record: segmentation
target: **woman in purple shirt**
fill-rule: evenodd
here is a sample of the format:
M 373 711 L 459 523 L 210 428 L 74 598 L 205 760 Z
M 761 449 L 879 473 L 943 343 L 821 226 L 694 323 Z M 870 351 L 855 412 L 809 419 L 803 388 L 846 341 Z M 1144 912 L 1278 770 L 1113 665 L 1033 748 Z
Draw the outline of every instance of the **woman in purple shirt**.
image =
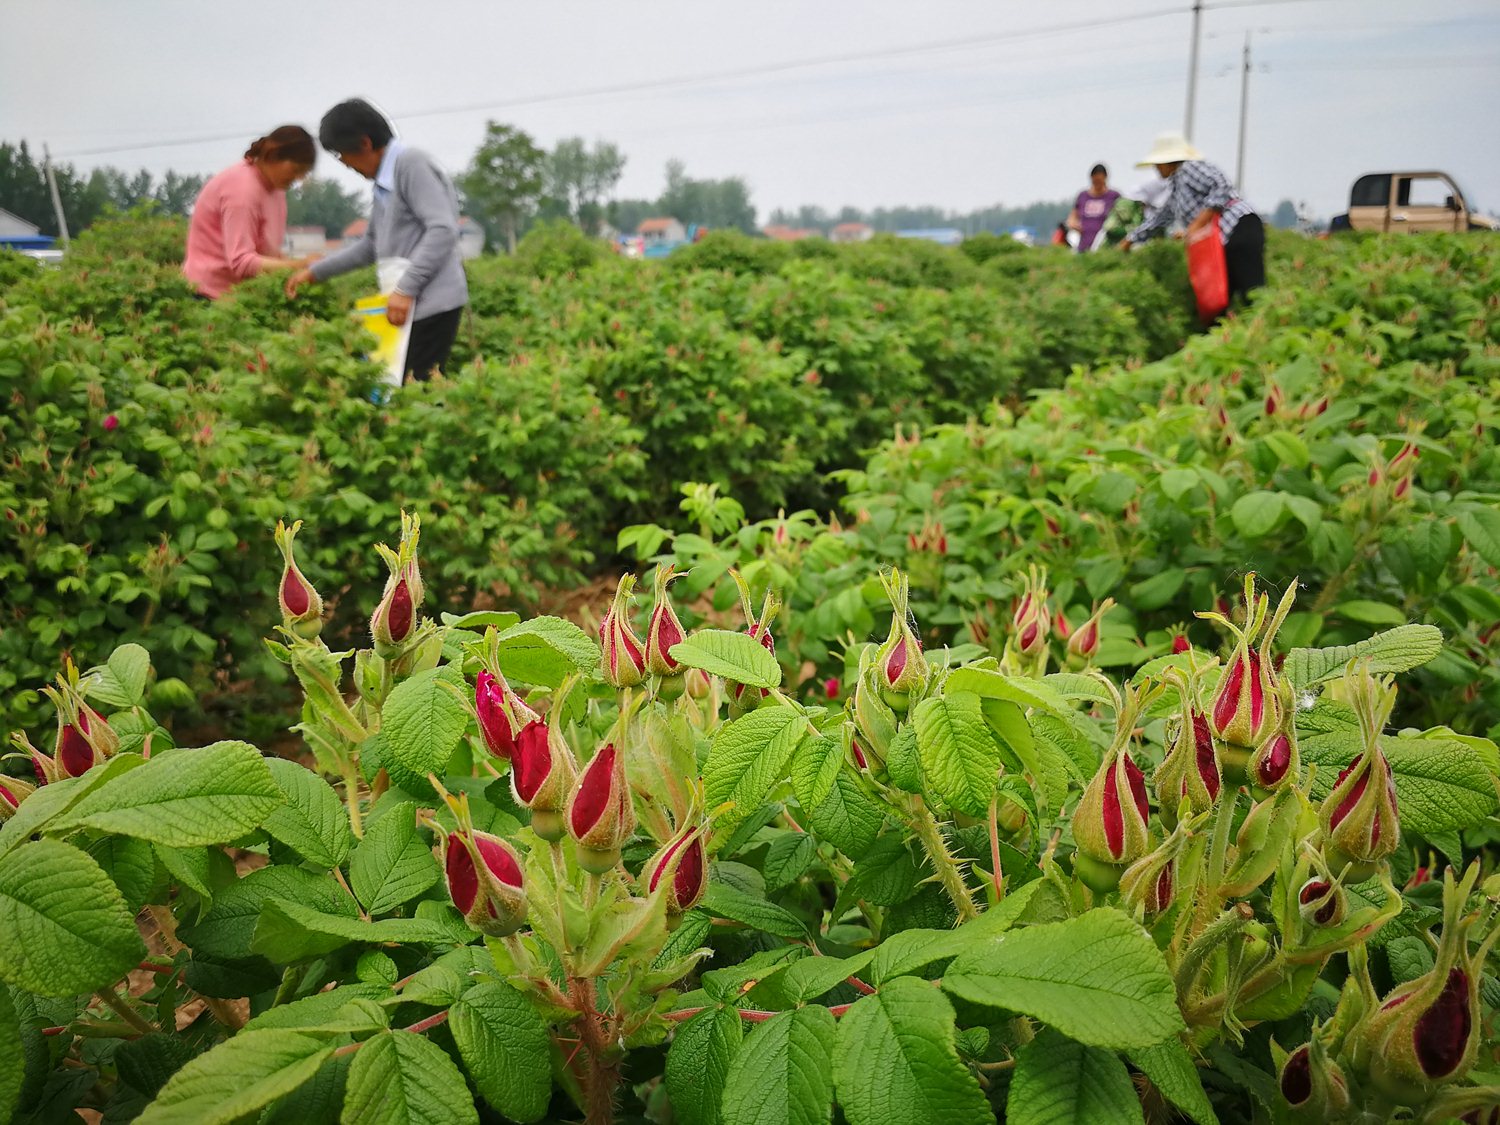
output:
M 1108 174 L 1105 165 L 1097 164 L 1090 170 L 1090 188 L 1078 194 L 1074 207 L 1067 220 L 1067 227 L 1080 233 L 1077 249 L 1080 253 L 1091 249 L 1116 202 L 1120 197 L 1120 193 L 1108 187 Z

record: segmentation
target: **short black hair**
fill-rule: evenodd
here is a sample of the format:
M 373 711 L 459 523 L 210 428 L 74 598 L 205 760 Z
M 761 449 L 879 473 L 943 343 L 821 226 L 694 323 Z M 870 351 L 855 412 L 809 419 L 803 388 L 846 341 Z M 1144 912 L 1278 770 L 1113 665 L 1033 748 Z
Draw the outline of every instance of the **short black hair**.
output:
M 1101 174 L 1108 176 L 1107 168 L 1101 163 L 1093 166 L 1093 167 L 1090 171 L 1090 176 Z
M 393 136 L 393 131 L 387 119 L 374 106 L 362 99 L 354 98 L 340 103 L 328 111 L 320 121 L 319 140 L 324 149 L 335 154 L 349 153 L 359 149 L 361 137 L 368 137 L 373 148 L 380 149 L 388 145 Z

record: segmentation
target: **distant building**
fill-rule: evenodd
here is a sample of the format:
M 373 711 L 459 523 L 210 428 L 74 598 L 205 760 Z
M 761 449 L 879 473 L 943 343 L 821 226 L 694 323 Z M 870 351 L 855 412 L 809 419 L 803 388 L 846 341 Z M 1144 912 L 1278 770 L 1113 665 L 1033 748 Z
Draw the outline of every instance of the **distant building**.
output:
M 901 230 L 896 232 L 897 237 L 929 241 L 942 245 L 954 246 L 960 244 L 964 237 L 963 232 L 956 228 L 930 228 L 922 229 Z
M 823 232 L 813 228 L 795 228 L 783 225 L 770 225 L 762 229 L 763 235 L 769 239 L 777 241 L 792 242 L 812 238 L 824 238 Z
M 469 216 L 461 216 L 458 225 L 459 230 L 458 239 L 460 252 L 462 259 L 470 259 L 478 257 L 482 252 L 486 242 L 484 231 L 478 222 Z
M 853 243 L 867 241 L 874 237 L 874 228 L 868 224 L 857 222 L 847 222 L 835 225 L 830 234 L 830 240 L 836 243 Z
M 687 240 L 687 232 L 685 226 L 677 219 L 669 217 L 645 219 L 639 226 L 636 232 L 646 247 L 668 243 L 679 243 Z
M 286 229 L 282 250 L 284 255 L 291 258 L 302 258 L 314 254 L 323 254 L 327 247 L 327 233 L 325 228 L 317 226 L 291 226 Z
M 0 208 L 0 246 L 21 250 L 35 250 L 49 248 L 53 245 L 55 240 L 50 236 L 42 235 L 37 226 L 6 210 Z

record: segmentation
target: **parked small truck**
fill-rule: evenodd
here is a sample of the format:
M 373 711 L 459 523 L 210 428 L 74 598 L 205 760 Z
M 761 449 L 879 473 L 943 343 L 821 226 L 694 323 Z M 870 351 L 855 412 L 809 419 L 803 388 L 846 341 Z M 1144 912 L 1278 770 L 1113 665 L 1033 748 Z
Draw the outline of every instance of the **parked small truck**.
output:
M 1330 229 L 1364 232 L 1494 231 L 1500 228 L 1496 220 L 1472 212 L 1454 180 L 1442 171 L 1386 172 L 1363 175 L 1352 186 L 1348 213 L 1333 218 Z

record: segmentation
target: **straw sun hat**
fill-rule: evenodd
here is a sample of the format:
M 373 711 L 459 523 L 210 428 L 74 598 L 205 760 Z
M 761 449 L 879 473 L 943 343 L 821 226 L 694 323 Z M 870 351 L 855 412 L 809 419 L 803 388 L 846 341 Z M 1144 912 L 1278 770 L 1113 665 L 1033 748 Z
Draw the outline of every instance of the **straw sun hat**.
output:
M 1137 167 L 1146 167 L 1161 164 L 1169 164 L 1185 161 L 1202 159 L 1202 154 L 1179 132 L 1172 131 L 1158 134 L 1151 152 L 1137 162 Z

